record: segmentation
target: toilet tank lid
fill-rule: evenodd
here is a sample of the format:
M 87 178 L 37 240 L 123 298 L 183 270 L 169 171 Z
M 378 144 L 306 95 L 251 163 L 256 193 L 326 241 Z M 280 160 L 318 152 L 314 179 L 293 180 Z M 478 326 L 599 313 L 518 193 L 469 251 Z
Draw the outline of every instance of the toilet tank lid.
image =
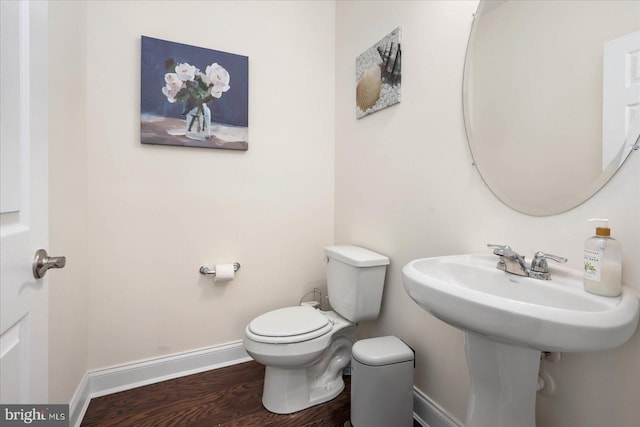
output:
M 415 357 L 413 350 L 408 345 L 398 338 L 394 336 L 386 336 L 384 337 L 374 338 L 361 340 L 355 343 L 352 348 L 352 355 L 354 359 L 363 364 L 371 366 L 380 366 L 403 362 L 413 361 Z
M 357 267 L 368 267 L 386 265 L 390 262 L 388 257 L 367 249 L 360 247 L 348 245 L 337 245 L 335 246 L 329 246 L 324 248 L 325 255 L 350 265 Z

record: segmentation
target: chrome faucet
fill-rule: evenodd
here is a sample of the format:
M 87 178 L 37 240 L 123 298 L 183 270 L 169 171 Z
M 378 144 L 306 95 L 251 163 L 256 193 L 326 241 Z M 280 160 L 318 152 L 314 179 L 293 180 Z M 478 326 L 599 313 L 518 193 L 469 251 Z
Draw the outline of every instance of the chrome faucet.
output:
M 500 257 L 496 267 L 498 269 L 516 275 L 545 280 L 550 280 L 550 272 L 549 274 L 547 259 L 562 263 L 567 262 L 567 258 L 549 254 L 540 251 L 536 252 L 529 268 L 526 266 L 525 258 L 513 250 L 510 246 L 502 245 L 488 244 L 487 246 L 492 249 L 494 254 Z

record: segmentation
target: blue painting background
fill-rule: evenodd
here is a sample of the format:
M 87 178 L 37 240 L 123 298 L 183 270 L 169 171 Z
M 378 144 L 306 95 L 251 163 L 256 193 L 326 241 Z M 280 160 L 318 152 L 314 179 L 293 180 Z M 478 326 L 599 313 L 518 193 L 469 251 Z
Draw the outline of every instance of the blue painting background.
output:
M 230 89 L 219 98 L 208 104 L 211 110 L 211 121 L 237 126 L 248 127 L 248 57 L 219 51 L 142 36 L 141 77 L 141 112 L 164 117 L 185 118 L 182 114 L 184 103 L 170 103 L 162 92 L 165 82 L 164 76 L 168 71 L 165 67 L 165 62 L 168 58 L 172 58 L 179 63 L 187 63 L 194 66 L 204 72 L 207 66 L 217 62 L 229 72 L 230 78 Z

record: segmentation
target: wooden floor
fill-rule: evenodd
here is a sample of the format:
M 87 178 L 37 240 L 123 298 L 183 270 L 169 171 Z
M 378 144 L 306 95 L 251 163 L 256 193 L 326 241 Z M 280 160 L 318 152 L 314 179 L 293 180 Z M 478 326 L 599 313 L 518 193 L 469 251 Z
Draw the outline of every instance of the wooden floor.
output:
M 350 377 L 345 377 L 346 388 L 338 397 L 331 401 L 290 415 L 278 415 L 266 411 L 261 403 L 261 397 L 263 385 L 264 367 L 254 361 L 175 379 L 92 399 L 82 422 L 81 427 L 100 426 L 170 427 L 187 426 L 191 427 L 230 426 L 247 427 L 255 426 L 342 427 L 349 420 L 350 406 Z

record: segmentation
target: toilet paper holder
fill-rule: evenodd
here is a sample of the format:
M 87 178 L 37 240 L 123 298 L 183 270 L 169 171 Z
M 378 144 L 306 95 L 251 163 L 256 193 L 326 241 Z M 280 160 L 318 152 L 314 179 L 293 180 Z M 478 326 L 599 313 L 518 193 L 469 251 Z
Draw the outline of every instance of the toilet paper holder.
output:
M 200 273 L 204 275 L 216 275 L 216 273 L 215 269 L 211 269 L 205 265 L 202 265 L 199 270 Z M 234 272 L 236 272 L 240 269 L 241 265 L 237 262 L 233 262 L 233 268 Z

